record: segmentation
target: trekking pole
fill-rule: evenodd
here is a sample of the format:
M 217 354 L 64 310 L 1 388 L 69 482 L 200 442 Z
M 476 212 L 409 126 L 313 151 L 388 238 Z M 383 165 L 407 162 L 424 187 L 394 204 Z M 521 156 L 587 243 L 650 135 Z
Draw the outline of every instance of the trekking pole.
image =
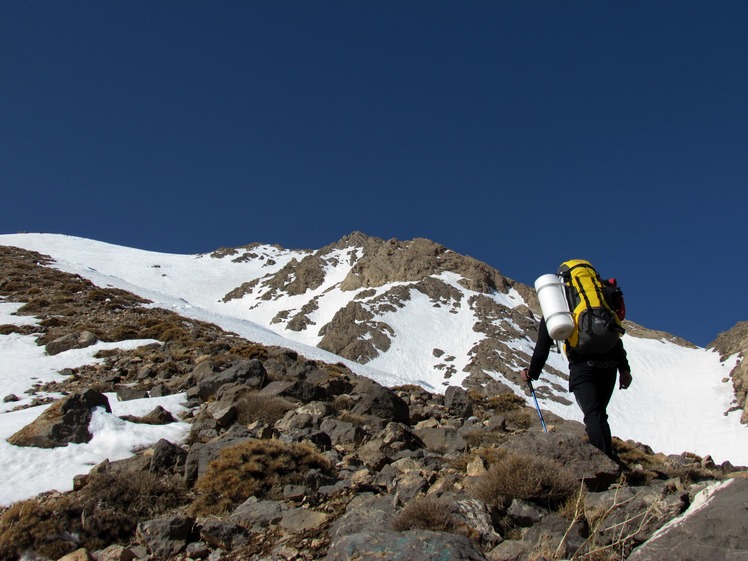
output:
M 537 410 L 544 432 L 548 432 L 540 407 L 531 381 L 528 379 L 528 385 L 534 400 L 535 406 Z

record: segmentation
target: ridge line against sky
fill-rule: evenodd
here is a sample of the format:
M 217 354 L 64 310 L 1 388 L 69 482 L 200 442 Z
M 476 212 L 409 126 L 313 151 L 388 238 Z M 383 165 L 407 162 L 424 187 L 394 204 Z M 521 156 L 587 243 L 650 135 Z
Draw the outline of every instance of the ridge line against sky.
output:
M 131 247 L 171 253 L 198 253 L 255 242 L 277 243 L 289 249 L 318 249 L 355 230 L 386 239 L 424 237 L 485 262 L 526 285 L 570 258 L 588 258 L 604 274 L 621 280 L 632 321 L 705 345 L 748 315 L 744 293 L 730 288 L 748 275 L 744 252 L 748 139 L 747 4 L 743 2 L 601 2 L 595 3 L 414 1 L 283 3 L 225 1 L 220 4 L 156 1 L 145 4 L 87 0 L 67 3 L 6 2 L 0 22 L 0 68 L 4 83 L 0 117 L 0 177 L 5 201 L 0 232 L 60 232 Z

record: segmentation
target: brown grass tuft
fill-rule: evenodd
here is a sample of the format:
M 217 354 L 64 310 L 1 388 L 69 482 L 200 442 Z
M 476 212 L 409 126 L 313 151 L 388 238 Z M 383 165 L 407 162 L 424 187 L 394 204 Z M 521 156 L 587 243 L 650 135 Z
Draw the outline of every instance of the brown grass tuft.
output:
M 247 425 L 257 421 L 262 421 L 272 425 L 283 417 L 286 412 L 294 408 L 293 404 L 282 397 L 261 395 L 257 392 L 251 392 L 244 395 L 237 401 L 236 405 L 238 422 L 241 424 Z
M 473 495 L 487 504 L 495 506 L 502 510 L 508 507 L 512 500 L 519 499 L 530 501 L 549 508 L 557 508 L 575 494 L 579 483 L 577 477 L 569 470 L 557 461 L 544 457 L 515 453 L 510 453 L 489 467 L 488 472 L 473 483 L 470 490 Z
M 284 485 L 301 483 L 309 469 L 319 469 L 328 473 L 331 468 L 330 462 L 311 445 L 304 443 L 290 443 L 277 440 L 252 440 L 222 450 L 218 458 L 210 463 L 206 472 L 197 480 L 196 489 L 199 494 L 192 506 L 192 511 L 198 515 L 221 514 L 239 505 L 251 496 L 255 496 L 259 498 L 280 499 Z
M 395 516 L 392 522 L 392 529 L 399 532 L 417 529 L 441 532 L 452 532 L 458 522 L 456 516 L 457 508 L 454 502 L 442 497 L 425 496 L 412 501 Z

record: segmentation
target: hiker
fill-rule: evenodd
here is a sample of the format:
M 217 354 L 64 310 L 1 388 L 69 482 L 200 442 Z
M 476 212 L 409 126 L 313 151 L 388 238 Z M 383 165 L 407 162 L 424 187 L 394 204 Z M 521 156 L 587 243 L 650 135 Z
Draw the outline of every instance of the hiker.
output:
M 612 348 L 603 352 L 591 353 L 583 353 L 567 342 L 565 346 L 570 371 L 569 390 L 573 392 L 577 402 L 584 415 L 584 422 L 590 443 L 614 459 L 611 434 L 606 410 L 612 395 L 618 374 L 620 374 L 619 389 L 627 389 L 633 381 L 622 340 L 617 336 Z M 529 367 L 521 370 L 521 379 L 526 382 L 538 379 L 545 364 L 554 341 L 548 331 L 544 317 L 539 324 L 537 341 Z M 579 260 L 563 263 L 562 269 L 569 270 L 568 263 L 573 267 L 587 267 L 597 274 L 588 262 Z

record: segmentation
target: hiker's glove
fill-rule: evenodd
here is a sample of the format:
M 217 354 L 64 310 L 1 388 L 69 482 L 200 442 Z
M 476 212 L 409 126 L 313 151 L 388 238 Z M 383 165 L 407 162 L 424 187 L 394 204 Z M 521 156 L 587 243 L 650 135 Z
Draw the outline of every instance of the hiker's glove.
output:
M 528 382 L 534 380 L 536 380 L 540 377 L 536 378 L 531 378 L 529 375 L 529 370 L 530 369 L 526 368 L 520 372 L 521 377 L 524 382 Z
M 619 378 L 619 389 L 627 389 L 631 385 L 632 381 L 632 376 L 630 371 L 621 370 Z

